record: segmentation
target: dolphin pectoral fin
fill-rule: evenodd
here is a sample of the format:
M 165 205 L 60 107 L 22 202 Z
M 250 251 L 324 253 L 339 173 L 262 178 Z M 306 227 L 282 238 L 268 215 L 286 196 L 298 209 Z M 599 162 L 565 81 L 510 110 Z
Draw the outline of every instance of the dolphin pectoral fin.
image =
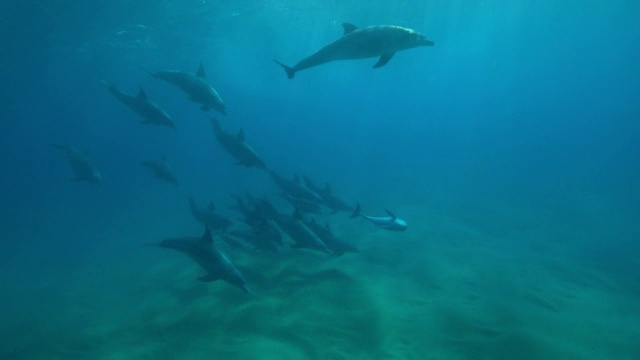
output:
M 204 282 L 206 283 L 215 281 L 221 278 L 211 274 L 207 274 L 198 278 L 199 281 Z
M 341 24 L 344 30 L 343 36 L 346 35 L 347 35 L 358 29 L 358 27 L 352 24 L 348 23 L 343 23 Z
M 293 79 L 295 75 L 296 71 L 295 69 L 288 66 L 276 60 L 273 60 L 284 69 L 287 75 L 288 79 Z
M 374 68 L 378 68 L 383 66 L 388 63 L 395 54 L 396 53 L 387 53 L 389 54 L 384 54 L 380 57 L 378 62 L 372 67 Z

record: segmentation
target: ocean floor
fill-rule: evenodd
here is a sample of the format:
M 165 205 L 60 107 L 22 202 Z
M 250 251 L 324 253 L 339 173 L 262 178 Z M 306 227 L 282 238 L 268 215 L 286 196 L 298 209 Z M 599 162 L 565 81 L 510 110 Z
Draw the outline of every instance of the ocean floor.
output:
M 232 248 L 219 243 L 245 274 L 253 293 L 249 295 L 220 281 L 206 284 L 196 281 L 201 271 L 185 256 L 168 250 L 140 246 L 141 233 L 116 241 L 127 249 L 116 257 L 110 251 L 96 251 L 85 264 L 64 272 L 46 272 L 9 296 L 1 325 L 0 359 L 433 359 L 640 359 L 640 307 L 637 296 L 615 272 L 605 270 L 587 256 L 574 255 L 576 227 L 552 214 L 542 216 L 532 211 L 509 211 L 511 218 L 489 221 L 491 214 L 457 216 L 453 212 L 442 214 L 429 207 L 395 209 L 411 221 L 409 231 L 394 234 L 371 226 L 364 219 L 350 220 L 343 214 L 329 216 L 335 232 L 356 244 L 362 253 L 333 257 L 311 251 L 284 249 L 279 255 Z M 192 222 L 183 227 L 189 231 L 165 236 L 198 235 L 202 230 Z

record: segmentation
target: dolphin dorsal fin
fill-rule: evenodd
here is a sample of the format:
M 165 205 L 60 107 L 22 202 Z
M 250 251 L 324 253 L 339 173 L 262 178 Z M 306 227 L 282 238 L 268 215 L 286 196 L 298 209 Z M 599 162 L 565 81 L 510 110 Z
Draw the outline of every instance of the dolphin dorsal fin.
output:
M 358 27 L 352 24 L 348 23 L 343 23 L 341 24 L 344 30 L 343 36 L 351 33 L 358 29 Z
M 238 133 L 236 137 L 237 140 L 239 141 L 243 141 L 245 140 L 245 136 L 244 133 L 243 128 L 241 128 Z
M 207 77 L 206 76 L 204 68 L 202 64 L 203 63 L 200 63 L 199 68 L 196 74 L 196 76 L 203 78 Z
M 208 210 L 213 212 L 215 210 L 215 206 L 213 202 L 213 201 L 210 200 L 208 207 Z
M 137 95 L 137 99 L 141 101 L 147 101 L 148 97 L 147 97 L 146 93 L 142 87 L 140 87 Z
M 390 217 L 394 220 L 397 218 L 392 212 L 387 209 L 385 209 L 385 210 Z
M 205 225 L 205 231 L 201 239 L 203 243 L 212 244 L 213 242 L 213 238 L 210 230 L 208 226 Z
M 325 227 L 331 234 L 332 232 L 332 231 L 328 223 L 325 221 Z

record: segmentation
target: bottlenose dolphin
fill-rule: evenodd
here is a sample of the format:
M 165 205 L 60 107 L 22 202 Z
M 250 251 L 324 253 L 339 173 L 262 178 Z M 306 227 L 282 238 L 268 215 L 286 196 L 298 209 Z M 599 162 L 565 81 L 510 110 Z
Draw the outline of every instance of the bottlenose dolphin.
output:
M 316 193 L 309 189 L 303 186 L 300 182 L 299 178 L 296 176 L 291 180 L 286 179 L 274 171 L 272 170 L 270 173 L 272 178 L 274 181 L 282 191 L 294 198 L 298 198 L 307 200 L 321 204 L 323 201 L 321 197 Z
M 291 247 L 296 248 L 306 248 L 323 252 L 330 254 L 332 253 L 323 240 L 313 231 L 309 227 L 304 221 L 304 220 L 297 208 L 290 217 L 282 217 L 278 223 L 279 227 L 296 243 Z
M 201 108 L 204 112 L 213 109 L 226 115 L 225 106 L 219 94 L 207 80 L 202 62 L 196 74 L 178 71 L 161 71 L 155 72 L 146 71 L 153 77 L 169 82 L 186 93 L 192 101 L 202 104 Z
M 166 159 L 165 155 L 159 160 L 154 160 L 144 161 L 140 163 L 141 165 L 149 168 L 153 171 L 156 178 L 160 179 L 175 185 L 178 186 L 177 178 L 173 172 L 169 164 Z
M 356 247 L 348 243 L 342 239 L 336 236 L 330 228 L 326 222 L 324 227 L 317 223 L 313 217 L 312 220 L 306 223 L 308 227 L 318 235 L 332 252 L 335 255 L 340 256 L 347 252 L 351 252 L 358 253 L 359 251 Z
M 68 160 L 75 174 L 75 178 L 70 180 L 75 182 L 84 181 L 93 184 L 99 184 L 102 180 L 102 176 L 98 170 L 92 164 L 87 154 L 83 153 L 71 146 L 53 144 L 52 146 L 65 152 Z
M 107 83 L 101 80 L 101 84 L 105 86 L 114 97 L 119 101 L 140 115 L 144 119 L 142 123 L 145 124 L 151 124 L 165 126 L 172 128 L 175 128 L 173 120 L 165 111 L 161 109 L 153 102 L 149 100 L 145 92 L 141 86 L 137 95 L 130 94 L 120 91 L 115 83 Z
M 213 230 L 219 230 L 226 233 L 227 229 L 234 223 L 232 221 L 224 217 L 219 215 L 215 212 L 215 207 L 211 200 L 207 208 L 199 208 L 194 198 L 189 196 L 188 199 L 190 211 L 194 218 L 200 222 L 206 225 Z
M 413 30 L 397 26 L 383 25 L 360 28 L 348 23 L 341 23 L 345 33 L 341 38 L 325 46 L 313 54 L 303 59 L 294 66 L 290 67 L 275 60 L 286 72 L 289 79 L 293 78 L 296 72 L 333 61 L 376 57 L 380 57 L 378 61 L 373 67 L 378 68 L 383 66 L 399 51 L 420 46 L 434 46 L 433 41 L 429 41 L 421 34 Z
M 216 118 L 211 117 L 211 120 L 216 138 L 223 148 L 238 161 L 236 164 L 248 167 L 255 166 L 264 170 L 267 170 L 266 165 L 259 155 L 245 142 L 245 139 L 243 129 L 241 129 L 236 136 L 224 130 Z
M 357 204 L 356 207 L 350 217 L 353 218 L 360 216 L 364 217 L 370 221 L 374 224 L 380 227 L 388 230 L 397 231 L 403 231 L 407 229 L 407 225 L 406 221 L 398 218 L 391 212 L 385 209 L 385 210 L 389 216 L 383 217 L 374 217 L 361 214 L 361 209 L 360 204 Z
M 352 208 L 345 202 L 333 195 L 332 190 L 329 184 L 327 183 L 326 187 L 322 188 L 313 183 L 309 177 L 305 176 L 303 177 L 306 187 L 318 194 L 323 200 L 325 205 L 331 209 L 335 212 L 340 211 L 351 211 Z
M 168 238 L 163 240 L 158 244 L 151 244 L 164 248 L 168 248 L 183 253 L 188 256 L 200 266 L 207 274 L 198 278 L 202 282 L 212 282 L 220 279 L 245 291 L 251 293 L 242 274 L 228 258 L 221 252 L 215 248 L 212 235 L 208 227 L 205 226 L 204 236 L 196 237 Z

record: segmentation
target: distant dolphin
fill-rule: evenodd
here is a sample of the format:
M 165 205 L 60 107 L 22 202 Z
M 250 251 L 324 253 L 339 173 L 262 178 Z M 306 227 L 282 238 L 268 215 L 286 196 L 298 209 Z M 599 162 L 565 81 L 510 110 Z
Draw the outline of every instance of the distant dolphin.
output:
M 81 152 L 71 146 L 53 144 L 52 146 L 65 152 L 68 160 L 74 172 L 76 177 L 71 180 L 77 182 L 82 181 L 93 184 L 99 184 L 102 180 L 102 176 L 98 170 L 92 164 L 87 154 Z
M 156 178 L 160 179 L 175 185 L 178 186 L 178 180 L 166 159 L 164 155 L 160 160 L 153 160 L 145 161 L 141 162 L 141 165 L 149 168 L 153 171 Z
M 379 227 L 389 230 L 396 231 L 403 231 L 407 229 L 407 225 L 406 221 L 398 218 L 392 213 L 388 210 L 385 210 L 389 216 L 385 217 L 377 217 L 367 216 L 362 214 L 360 204 L 357 205 L 350 217 L 353 218 L 360 216 L 364 217 Z
M 235 266 L 225 255 L 214 247 L 212 234 L 206 225 L 203 237 L 192 237 L 170 238 L 164 240 L 157 244 L 151 244 L 159 247 L 172 249 L 185 254 L 198 264 L 202 269 L 206 271 L 206 275 L 199 277 L 199 280 L 203 282 L 212 282 L 220 279 L 245 291 L 251 293 L 242 274 Z
M 306 223 L 308 227 L 318 235 L 332 252 L 335 256 L 340 256 L 347 252 L 351 252 L 358 253 L 359 251 L 356 247 L 348 243 L 342 239 L 336 236 L 330 228 L 328 224 L 325 223 L 325 227 L 319 224 L 312 217 L 312 220 Z
M 200 222 L 206 225 L 213 230 L 219 230 L 225 232 L 233 223 L 232 221 L 216 213 L 214 203 L 210 202 L 208 208 L 199 208 L 194 198 L 192 197 L 188 197 L 190 211 L 194 218 Z
M 323 201 L 321 197 L 316 193 L 309 189 L 303 186 L 300 182 L 299 178 L 296 176 L 291 180 L 285 178 L 280 175 L 276 172 L 272 170 L 270 173 L 272 178 L 274 181 L 282 191 L 294 198 L 304 199 L 321 204 Z
M 332 190 L 328 183 L 325 188 L 322 188 L 313 183 L 309 177 L 305 176 L 303 177 L 306 187 L 318 194 L 323 200 L 325 205 L 330 208 L 335 212 L 340 211 L 351 211 L 352 208 L 346 203 L 342 200 L 333 195 Z
M 204 112 L 213 109 L 226 115 L 225 106 L 219 94 L 207 80 L 202 62 L 196 74 L 178 71 L 161 71 L 155 72 L 146 71 L 153 77 L 169 82 L 186 93 L 192 101 L 202 104 L 201 108 Z
M 254 166 L 265 170 L 267 169 L 266 165 L 259 155 L 246 143 L 243 128 L 235 135 L 225 131 L 221 126 L 219 122 L 216 118 L 211 117 L 211 122 L 213 126 L 216 138 L 223 148 L 238 161 L 236 164 L 248 167 Z
M 296 243 L 291 247 L 296 248 L 306 248 L 324 252 L 328 254 L 332 254 L 332 252 L 322 239 L 312 230 L 308 227 L 298 209 L 295 209 L 294 213 L 288 217 L 282 216 L 278 222 L 279 227 Z
M 175 128 L 173 120 L 165 111 L 161 109 L 153 102 L 149 100 L 144 90 L 140 87 L 138 94 L 134 95 L 120 91 L 115 83 L 107 83 L 101 80 L 101 84 L 105 86 L 116 99 L 140 115 L 144 119 L 143 124 L 151 124 L 165 126 L 172 128 Z
M 345 32 L 341 38 L 325 46 L 313 54 L 305 58 L 292 67 L 286 65 L 275 60 L 286 72 L 289 79 L 293 78 L 296 72 L 309 68 L 338 60 L 345 60 L 375 57 L 380 57 L 378 61 L 373 67 L 378 68 L 384 66 L 394 56 L 395 52 L 420 46 L 433 46 L 434 42 L 426 39 L 422 34 L 403 27 L 386 25 L 360 28 L 348 23 L 342 23 Z

